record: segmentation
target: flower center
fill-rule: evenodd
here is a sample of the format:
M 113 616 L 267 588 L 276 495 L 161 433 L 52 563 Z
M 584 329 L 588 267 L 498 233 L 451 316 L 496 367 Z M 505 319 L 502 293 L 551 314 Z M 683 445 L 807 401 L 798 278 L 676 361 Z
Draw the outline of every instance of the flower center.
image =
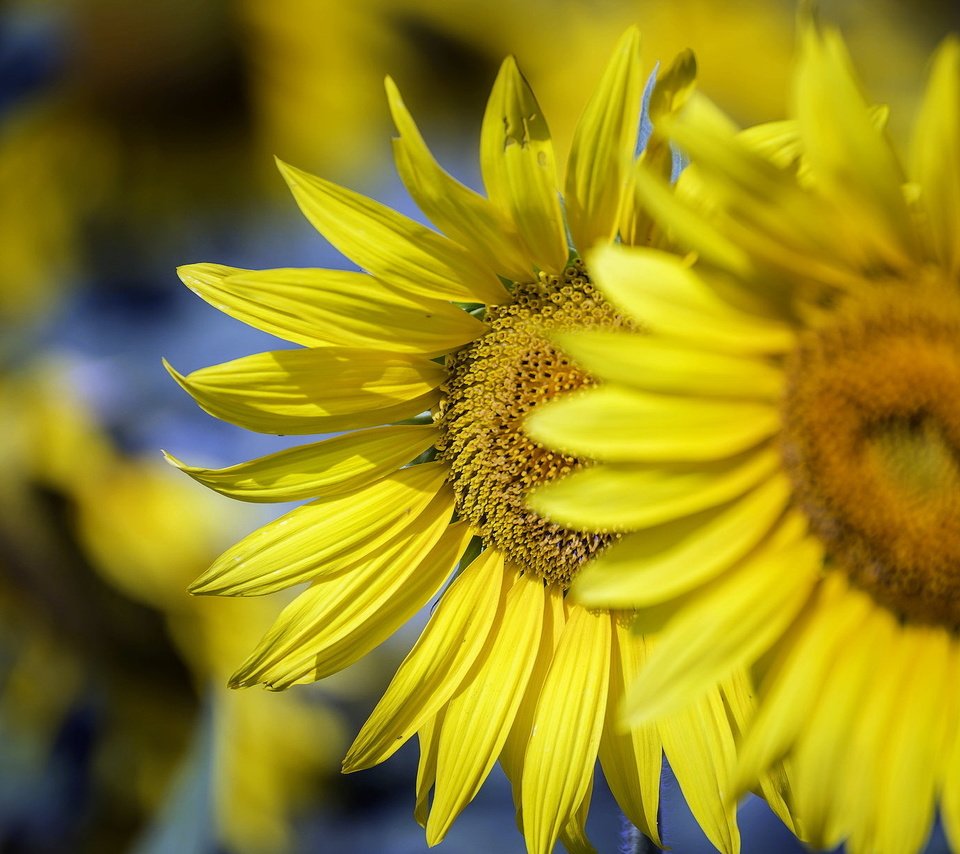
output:
M 827 545 L 831 560 L 881 604 L 908 620 L 960 628 L 960 300 L 947 290 L 917 287 L 912 294 L 883 302 L 803 339 L 789 367 L 789 383 L 784 405 L 783 455 L 799 499 L 815 531 Z
M 544 520 L 524 505 L 528 491 L 583 466 L 584 461 L 549 450 L 528 438 L 521 429 L 524 418 L 539 404 L 594 382 L 543 336 L 551 331 L 626 325 L 592 285 L 580 261 L 569 266 L 562 277 L 540 274 L 538 281 L 516 285 L 513 303 L 490 308 L 486 315 L 489 331 L 447 360 L 448 378 L 436 418 L 441 434 L 437 447 L 440 458 L 449 464 L 458 513 L 477 529 L 486 545 L 501 550 L 510 561 L 550 582 L 568 586 L 578 568 L 612 540 L 611 535 L 574 531 Z

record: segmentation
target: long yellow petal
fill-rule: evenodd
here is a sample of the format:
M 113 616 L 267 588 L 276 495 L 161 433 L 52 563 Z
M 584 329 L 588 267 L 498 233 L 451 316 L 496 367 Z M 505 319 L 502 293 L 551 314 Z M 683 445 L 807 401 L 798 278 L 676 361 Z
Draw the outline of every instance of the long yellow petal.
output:
M 721 508 L 627 535 L 581 569 L 573 583 L 571 593 L 575 600 L 587 606 L 632 608 L 657 603 L 681 594 L 725 570 L 742 558 L 769 533 L 784 510 L 791 493 L 791 486 L 785 477 L 774 477 L 743 497 Z
M 352 490 L 374 482 L 394 472 L 426 450 L 433 444 L 438 434 L 434 425 L 381 427 L 347 433 L 316 443 L 296 447 L 222 469 L 211 469 L 186 465 L 171 455 L 165 454 L 167 460 L 198 482 L 219 493 L 240 500 L 254 502 L 295 501 L 335 491 Z
M 794 82 L 794 109 L 799 122 L 805 157 L 815 184 L 832 197 L 841 200 L 845 210 L 860 222 L 861 241 L 870 243 L 870 249 L 888 263 L 905 265 L 914 250 L 914 233 L 902 190 L 905 179 L 892 146 L 878 128 L 861 93 L 842 39 L 836 31 L 817 32 L 813 26 L 806 26 L 801 34 L 801 47 Z
M 378 764 L 389 757 L 447 703 L 475 663 L 496 618 L 506 580 L 502 553 L 488 548 L 464 571 L 443 595 L 426 627 L 412 650 L 401 664 L 382 698 L 362 728 L 344 760 L 344 772 L 352 772 Z
M 551 336 L 561 349 L 591 375 L 603 380 L 653 392 L 715 398 L 766 401 L 779 401 L 783 393 L 785 382 L 783 369 L 762 357 L 705 351 L 661 336 L 602 330 L 581 330 L 574 332 L 560 332 Z
M 442 489 L 447 469 L 442 463 L 427 463 L 403 469 L 373 484 L 299 507 L 249 535 L 224 552 L 190 588 L 195 593 L 226 595 L 258 595 L 272 592 L 320 576 L 328 576 L 362 561 L 422 512 Z
M 494 273 L 474 259 L 469 252 L 441 235 L 373 200 L 278 161 L 280 170 L 305 216 L 336 248 L 366 271 L 408 292 L 438 299 L 496 304 L 506 301 L 507 295 Z
M 470 534 L 465 524 L 448 525 L 453 501 L 437 501 L 404 531 L 377 551 L 367 563 L 316 583 L 287 606 L 231 680 L 232 688 L 262 683 L 277 690 L 305 680 L 315 681 L 342 670 L 377 646 L 415 614 L 439 590 L 464 550 Z
M 951 701 L 946 707 L 945 711 L 951 723 L 945 750 L 937 763 L 939 780 L 942 790 L 940 806 L 942 819 L 947 838 L 953 850 L 960 850 L 960 774 L 956 773 L 960 765 L 960 725 L 958 721 L 960 708 L 960 648 L 954 639 L 951 652 L 950 672 L 948 682 L 952 689 Z
M 622 463 L 601 465 L 581 470 L 532 492 L 527 501 L 535 511 L 548 520 L 579 530 L 626 531 L 644 528 L 681 518 L 724 503 L 746 492 L 773 474 L 780 464 L 779 453 L 771 448 L 725 461 L 654 468 L 647 465 Z
M 478 659 L 479 667 L 447 705 L 437 755 L 437 782 L 427 830 L 427 844 L 433 846 L 443 839 L 456 817 L 475 796 L 495 763 L 512 725 L 533 666 L 543 627 L 544 591 L 543 581 L 537 576 L 522 575 L 507 594 L 503 618 L 490 634 L 486 647 Z
M 561 273 L 565 267 L 569 253 L 557 182 L 556 164 L 548 126 L 533 92 L 519 71 L 514 58 L 504 61 L 493 87 L 482 124 L 480 157 L 483 180 L 491 201 L 511 219 L 524 241 L 535 264 L 550 273 Z
M 335 345 L 353 348 L 369 348 L 434 357 L 451 351 L 473 340 L 485 330 L 484 324 L 449 302 L 420 296 L 413 297 L 369 275 L 342 270 L 302 269 L 241 270 L 208 264 L 195 264 L 177 268 L 181 280 L 197 294 L 222 311 L 252 326 L 290 341 L 307 346 Z
M 420 356 L 389 354 L 372 351 L 326 347 L 314 349 L 277 351 L 258 354 L 201 369 L 183 377 L 165 362 L 167 370 L 204 410 L 215 417 L 257 432 L 300 435 L 366 427 L 412 417 L 430 408 L 440 398 L 436 389 L 446 378 L 446 368 Z
M 651 249 L 611 246 L 598 249 L 588 256 L 588 266 L 604 294 L 620 309 L 654 331 L 697 341 L 699 347 L 716 347 L 738 353 L 783 353 L 795 345 L 795 336 L 787 324 L 772 317 L 748 314 L 720 296 L 719 292 L 675 255 Z
M 860 630 L 873 604 L 867 594 L 849 591 L 844 580 L 833 574 L 825 579 L 807 609 L 809 613 L 784 637 L 781 654 L 771 667 L 762 685 L 762 701 L 740 748 L 735 785 L 738 794 L 749 790 L 773 764 L 788 752 L 807 723 L 820 686 L 838 654 L 845 646 L 849 637 Z
M 960 218 L 960 40 L 954 36 L 947 38 L 937 52 L 914 133 L 912 145 L 912 176 L 920 185 L 922 203 L 927 215 L 935 253 L 950 279 L 955 280 L 960 272 L 960 229 L 956 226 Z
M 614 386 L 599 386 L 555 400 L 548 409 L 537 409 L 526 419 L 525 428 L 532 437 L 547 446 L 575 456 L 614 462 L 687 462 L 724 459 L 756 446 L 776 433 L 780 423 L 780 413 L 775 406 L 745 401 L 716 401 L 657 394 Z
M 437 227 L 486 263 L 495 272 L 515 281 L 528 281 L 533 273 L 533 266 L 510 220 L 489 201 L 462 184 L 441 168 L 431 154 L 407 109 L 394 82 L 388 76 L 386 86 L 392 116 L 400 136 L 394 140 L 394 152 L 398 172 L 408 191 L 418 206 Z
M 643 85 L 640 64 L 640 32 L 632 26 L 621 38 L 597 88 L 587 105 L 576 128 L 568 160 L 565 187 L 566 212 L 574 245 L 583 251 L 599 242 L 609 242 L 616 236 L 622 197 L 634 154 L 639 127 L 642 89 Z
M 589 813 L 593 790 L 593 780 L 591 775 L 588 785 L 587 791 L 575 813 L 560 832 L 559 839 L 568 854 L 597 854 L 597 851 L 588 838 L 586 830 L 586 823 Z
M 904 656 L 906 662 L 904 687 L 898 694 L 895 709 L 880 745 L 879 766 L 882 774 L 877 801 L 871 805 L 877 823 L 875 849 L 886 854 L 921 850 L 933 823 L 936 788 L 936 763 L 946 748 L 946 728 L 943 711 L 947 707 L 951 635 L 939 626 L 914 626 L 901 630 L 909 649 Z
M 729 677 L 736 669 L 753 663 L 785 630 L 805 602 L 821 566 L 821 546 L 812 537 L 780 543 L 775 540 L 703 592 L 671 621 L 651 655 L 641 676 L 630 690 L 626 710 L 628 719 L 635 723 L 653 719 L 699 698 L 709 686 Z M 795 532 L 784 533 L 792 526 L 787 523 L 783 530 L 783 539 L 798 536 Z
M 646 658 L 645 640 L 631 631 L 625 615 L 613 613 L 611 617 L 612 625 L 611 670 L 606 713 L 599 750 L 599 756 L 604 775 L 611 791 L 627 819 L 654 842 L 657 847 L 663 847 L 659 836 L 658 815 L 662 752 L 662 742 L 655 724 L 645 724 L 624 730 L 617 724 L 627 688 L 637 676 Z
M 875 723 L 873 715 L 862 716 L 865 698 L 872 700 L 870 688 L 876 679 L 876 665 L 888 656 L 895 655 L 893 634 L 896 628 L 893 619 L 884 611 L 874 608 L 859 630 L 848 636 L 842 655 L 836 656 L 825 681 L 818 686 L 816 705 L 804 723 L 796 748 L 792 752 L 794 790 L 797 812 L 803 824 L 805 838 L 813 847 L 826 848 L 839 843 L 849 827 L 851 814 L 837 803 L 838 798 L 849 799 L 853 793 L 838 793 L 833 787 L 845 764 L 866 762 L 870 757 L 861 753 L 851 754 L 851 740 L 858 737 L 861 726 Z M 867 782 L 861 777 L 859 786 Z
M 436 780 L 436 766 L 437 752 L 444 714 L 443 708 L 436 716 L 428 721 L 418 732 L 418 736 L 420 751 L 416 783 L 416 797 L 414 813 L 415 820 L 421 827 L 426 828 L 429 815 L 429 794 Z
M 729 796 L 731 789 L 730 779 L 735 759 L 735 745 L 723 701 L 715 686 L 685 708 L 664 716 L 657 725 L 667 759 L 691 811 L 707 837 L 723 854 L 738 854 L 740 847 L 740 835 L 736 820 L 736 803 Z M 645 679 L 642 673 L 638 681 Z
M 522 789 L 522 805 L 524 834 L 530 854 L 550 854 L 560 832 L 583 801 L 593 776 L 605 714 L 610 671 L 611 626 L 608 615 L 574 607 L 565 627 L 539 698 L 524 762 Z
M 557 585 L 550 585 L 545 588 L 545 600 L 542 631 L 534 665 L 528 680 L 525 692 L 500 755 L 501 766 L 511 783 L 518 827 L 522 830 L 522 786 L 524 758 L 533 724 L 538 699 L 566 621 L 563 590 Z

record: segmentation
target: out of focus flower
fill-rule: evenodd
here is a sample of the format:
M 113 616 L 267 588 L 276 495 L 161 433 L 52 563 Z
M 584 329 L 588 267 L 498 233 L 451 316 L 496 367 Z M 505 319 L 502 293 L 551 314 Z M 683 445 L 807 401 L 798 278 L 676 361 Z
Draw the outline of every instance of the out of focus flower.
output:
M 581 607 L 653 607 L 672 616 L 627 699 L 631 721 L 647 723 L 703 697 L 709 686 L 752 664 L 759 680 L 759 712 L 748 727 L 739 761 L 738 786 L 742 789 L 786 755 L 790 764 L 797 819 L 812 844 L 829 848 L 845 841 L 849 852 L 914 852 L 922 848 L 938 804 L 952 848 L 960 850 L 960 642 L 960 147 L 960 42 L 950 37 L 937 52 L 905 166 L 883 133 L 884 113 L 865 104 L 838 33 L 804 28 L 793 90 L 793 122 L 737 134 L 712 111 L 693 101 L 676 116 L 665 116 L 661 126 L 695 163 L 684 177 L 691 204 L 651 181 L 645 197 L 677 240 L 697 254 L 686 260 L 648 249 L 607 248 L 588 258 L 605 294 L 628 317 L 643 318 L 650 335 L 598 331 L 560 337 L 561 346 L 605 384 L 533 415 L 531 433 L 564 451 L 607 461 L 539 491 L 532 506 L 559 524 L 631 532 L 578 576 L 572 590 Z
M 434 161 L 392 81 L 388 81 L 398 171 L 414 200 L 445 234 L 436 233 L 366 197 L 288 166 L 280 167 L 307 219 L 366 273 L 315 269 L 245 270 L 208 263 L 181 268 L 181 277 L 197 294 L 232 316 L 303 347 L 259 354 L 174 377 L 207 412 L 259 432 L 300 435 L 346 431 L 335 437 L 215 471 L 176 463 L 200 483 L 246 502 L 313 499 L 229 548 L 193 586 L 194 593 L 255 596 L 309 582 L 233 677 L 234 686 L 266 685 L 276 690 L 321 679 L 361 659 L 440 593 L 429 622 L 348 753 L 344 769 L 351 772 L 383 762 L 416 734 L 421 746 L 416 813 L 431 845 L 441 841 L 499 759 L 513 786 L 519 822 L 531 852 L 550 852 L 559 836 L 572 851 L 589 850 L 584 831 L 597 756 L 616 799 L 630 820 L 656 840 L 661 755 L 665 751 L 694 814 L 718 849 L 739 850 L 734 803 L 725 800 L 737 734 L 752 708 L 742 673 L 656 724 L 621 732 L 615 724 L 625 687 L 650 652 L 649 643 L 629 630 L 630 613 L 574 606 L 565 593 L 583 562 L 611 544 L 608 535 L 550 524 L 523 506 L 526 491 L 581 466 L 581 460 L 548 452 L 521 434 L 521 419 L 541 402 L 593 381 L 544 338 L 549 331 L 587 328 L 607 331 L 631 326 L 598 294 L 573 246 L 650 240 L 649 217 L 637 207 L 632 185 L 637 172 L 670 173 L 670 153 L 661 142 L 636 160 L 642 84 L 638 33 L 631 29 L 622 39 L 577 127 L 561 200 L 551 134 L 533 93 L 511 58 L 502 64 L 482 123 L 480 157 L 487 198 L 460 185 Z M 662 77 L 652 98 L 664 111 L 681 102 L 693 85 L 693 58 L 687 53 Z M 761 786 L 786 821 L 782 775 L 774 772 Z
M 116 849 L 156 817 L 182 767 L 204 705 L 210 719 L 201 763 L 209 769 L 209 785 L 198 788 L 198 809 L 210 845 L 220 844 L 235 852 L 275 852 L 291 847 L 290 818 L 317 794 L 320 777 L 338 755 L 344 735 L 340 719 L 319 696 L 278 697 L 228 692 L 226 663 L 268 627 L 277 610 L 267 602 L 237 602 L 235 609 L 214 609 L 183 594 L 187 583 L 225 541 L 228 519 L 204 492 L 190 489 L 161 462 L 123 456 L 67 387 L 61 373 L 37 370 L 4 379 L 3 502 L 4 583 L 0 587 L 4 624 L 5 687 L 0 717 L 14 743 L 34 746 L 39 763 L 89 689 L 104 696 L 103 733 L 93 736 L 95 778 L 88 790 L 87 842 Z M 70 838 L 50 833 L 60 846 Z

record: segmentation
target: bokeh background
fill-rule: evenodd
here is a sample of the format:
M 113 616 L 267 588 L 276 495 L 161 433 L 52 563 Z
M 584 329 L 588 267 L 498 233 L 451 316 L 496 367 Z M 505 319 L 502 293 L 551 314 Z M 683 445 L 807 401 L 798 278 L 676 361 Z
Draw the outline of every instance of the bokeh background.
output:
M 190 599 L 184 588 L 229 542 L 287 508 L 240 505 L 207 493 L 161 461 L 161 446 L 194 465 L 223 466 L 278 449 L 283 439 L 246 433 L 202 414 L 161 369 L 161 355 L 184 371 L 276 346 L 276 342 L 222 316 L 178 284 L 176 264 L 205 260 L 247 267 L 350 266 L 299 217 L 272 163 L 274 155 L 374 196 L 417 217 L 393 173 L 383 76 L 392 74 L 442 162 L 463 181 L 477 187 L 477 137 L 486 96 L 502 57 L 514 53 L 540 99 L 561 153 L 567 149 L 575 121 L 618 35 L 632 22 L 641 26 L 647 68 L 689 46 L 698 54 L 700 87 L 742 124 L 779 118 L 785 113 L 796 6 L 783 0 L 205 0 L 13 0 L 0 11 L 0 852 L 426 852 L 412 815 L 416 752 L 410 744 L 382 767 L 347 777 L 339 775 L 339 759 L 417 633 L 402 634 L 338 677 L 282 694 L 228 691 L 225 680 L 281 609 L 283 599 Z M 891 106 L 890 134 L 904 143 L 931 48 L 960 22 L 953 0 L 822 1 L 821 16 L 842 26 L 871 98 Z M 506 781 L 497 771 L 439 849 L 450 853 L 522 851 Z M 753 800 L 741 809 L 745 852 L 800 851 L 761 802 Z M 662 816 L 665 839 L 678 854 L 708 851 L 667 771 Z M 589 827 L 601 852 L 617 851 L 621 821 L 608 793 L 597 791 Z M 944 850 L 939 831 L 928 850 Z

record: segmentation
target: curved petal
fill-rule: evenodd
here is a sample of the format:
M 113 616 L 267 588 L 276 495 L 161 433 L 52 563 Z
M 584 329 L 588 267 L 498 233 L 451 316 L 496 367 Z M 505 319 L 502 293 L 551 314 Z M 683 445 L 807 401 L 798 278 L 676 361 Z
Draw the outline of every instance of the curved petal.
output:
M 589 269 L 605 295 L 625 313 L 653 331 L 696 341 L 698 347 L 715 347 L 738 353 L 784 353 L 795 345 L 795 335 L 786 324 L 771 317 L 747 314 L 725 300 L 680 257 L 659 250 L 610 246 L 596 250 L 588 258 Z
M 278 161 L 280 170 L 305 216 L 337 249 L 368 272 L 408 292 L 437 299 L 498 304 L 506 301 L 507 295 L 494 273 L 477 262 L 469 252 L 441 235 L 373 200 Z
M 503 614 L 503 588 L 508 585 L 512 573 L 504 570 L 502 554 L 493 549 L 487 549 L 459 576 L 443 595 L 426 627 L 412 650 L 401 664 L 382 698 L 362 728 L 344 760 L 343 771 L 347 773 L 370 767 L 387 759 L 441 709 L 460 687 L 463 679 L 474 665 L 490 631 Z
M 398 172 L 406 188 L 418 206 L 437 227 L 484 261 L 494 271 L 515 281 L 528 281 L 535 270 L 509 219 L 487 200 L 455 179 L 442 169 L 431 154 L 403 102 L 395 83 L 388 76 L 386 86 L 392 116 L 400 136 L 394 139 L 394 152 Z
M 663 847 L 659 835 L 658 818 L 662 754 L 662 743 L 655 724 L 644 724 L 624 730 L 617 724 L 627 688 L 637 676 L 646 658 L 645 642 L 643 637 L 632 632 L 625 616 L 614 613 L 611 617 L 612 625 L 611 670 L 606 713 L 599 750 L 599 756 L 604 775 L 611 791 L 627 819 L 654 842 L 659 849 Z
M 504 61 L 493 87 L 482 124 L 480 160 L 483 179 L 491 201 L 511 219 L 524 241 L 535 264 L 548 272 L 556 274 L 564 270 L 569 254 L 557 182 L 555 157 L 547 123 L 532 91 L 518 69 L 514 58 Z
M 571 596 L 585 606 L 632 608 L 655 604 L 677 596 L 727 570 L 759 544 L 773 529 L 786 508 L 792 488 L 785 477 L 775 477 L 729 505 L 625 536 L 580 570 L 571 587 Z
M 571 819 L 585 797 L 593 776 L 605 714 L 610 671 L 611 628 L 608 614 L 573 607 L 540 694 L 524 762 L 522 789 L 523 828 L 529 851 L 533 854 L 550 854 L 560 832 Z
M 721 401 L 653 394 L 614 386 L 599 386 L 552 401 L 549 409 L 536 409 L 526 421 L 525 429 L 535 439 L 550 447 L 577 457 L 616 462 L 687 462 L 724 459 L 756 446 L 776 433 L 780 425 L 780 413 L 775 406 L 743 401 Z
M 436 716 L 425 723 L 418 733 L 420 752 L 416 783 L 416 798 L 414 812 L 415 819 L 422 828 L 426 827 L 429 814 L 429 794 L 434 785 L 436 778 L 436 766 L 437 752 L 444 714 L 444 709 L 440 709 Z
M 202 298 L 223 312 L 256 328 L 308 347 L 334 345 L 357 349 L 368 348 L 433 357 L 449 352 L 468 343 L 484 332 L 486 325 L 458 307 L 442 300 L 419 296 L 413 297 L 367 274 L 340 270 L 294 268 L 261 270 L 244 270 L 209 264 L 195 264 L 178 267 L 178 274 L 183 282 Z
M 300 682 L 320 680 L 349 666 L 389 637 L 439 591 L 463 553 L 471 534 L 465 524 L 448 525 L 453 503 L 449 494 L 446 501 L 437 501 L 413 524 L 375 553 L 370 560 L 329 579 L 322 580 L 300 595 L 282 612 L 264 638 L 231 679 L 231 687 L 245 687 L 261 683 L 279 691 Z
M 609 242 L 616 236 L 622 197 L 626 188 L 639 130 L 642 88 L 640 64 L 640 33 L 636 27 L 630 27 L 621 38 L 597 88 L 587 105 L 577 125 L 568 160 L 565 187 L 566 212 L 574 245 L 583 251 L 599 242 Z
M 787 522 L 771 543 L 701 593 L 669 622 L 641 675 L 629 692 L 626 714 L 629 721 L 638 723 L 675 710 L 702 697 L 707 688 L 727 678 L 738 668 L 752 664 L 787 628 L 808 598 L 822 565 L 821 545 L 811 537 L 801 538 L 797 527 Z
M 551 336 L 561 349 L 590 374 L 600 379 L 654 392 L 726 399 L 757 400 L 772 402 L 781 400 L 786 379 L 782 367 L 759 355 L 714 352 L 657 335 L 648 335 L 631 332 L 599 330 L 579 330 L 575 332 L 560 332 Z
M 486 647 L 478 659 L 479 666 L 475 674 L 466 678 L 462 687 L 447 705 L 437 755 L 437 782 L 427 830 L 427 844 L 433 846 L 443 839 L 456 817 L 477 793 L 495 763 L 512 725 L 534 663 L 543 628 L 544 588 L 542 580 L 536 576 L 522 575 L 507 594 L 503 618 L 490 634 Z
M 201 369 L 183 377 L 164 361 L 166 368 L 181 387 L 190 394 L 202 409 L 215 417 L 257 432 L 301 435 L 372 426 L 415 416 L 429 408 L 440 398 L 436 388 L 446 379 L 446 368 L 422 357 L 335 348 L 319 348 L 261 353 Z
M 249 535 L 224 552 L 190 588 L 193 593 L 225 595 L 261 595 L 321 576 L 329 577 L 346 567 L 357 564 L 416 519 L 445 486 L 446 466 L 440 463 L 426 463 L 404 469 L 371 485 L 322 499 L 297 508 Z
M 724 461 L 654 468 L 644 464 L 607 464 L 584 469 L 533 491 L 527 503 L 544 518 L 568 527 L 586 531 L 630 531 L 679 519 L 724 503 L 746 492 L 772 475 L 778 468 L 780 461 L 778 452 L 772 448 Z
M 186 465 L 171 455 L 164 453 L 167 460 L 198 482 L 219 493 L 240 500 L 254 502 L 295 501 L 335 491 L 352 490 L 377 481 L 408 463 L 432 446 L 439 433 L 433 425 L 405 425 L 380 427 L 346 433 L 321 442 L 292 448 L 222 469 L 210 469 Z
M 723 854 L 738 854 L 740 847 L 740 835 L 736 820 L 736 802 L 730 797 L 731 789 L 730 780 L 735 758 L 735 745 L 723 701 L 718 690 L 714 687 L 681 710 L 664 716 L 657 725 L 666 756 L 691 811 L 707 837 Z
M 912 146 L 912 172 L 921 189 L 921 200 L 927 215 L 935 254 L 951 279 L 955 280 L 960 272 L 960 229 L 956 226 L 960 218 L 960 40 L 954 36 L 946 39 L 936 54 L 920 113 L 916 124 Z

